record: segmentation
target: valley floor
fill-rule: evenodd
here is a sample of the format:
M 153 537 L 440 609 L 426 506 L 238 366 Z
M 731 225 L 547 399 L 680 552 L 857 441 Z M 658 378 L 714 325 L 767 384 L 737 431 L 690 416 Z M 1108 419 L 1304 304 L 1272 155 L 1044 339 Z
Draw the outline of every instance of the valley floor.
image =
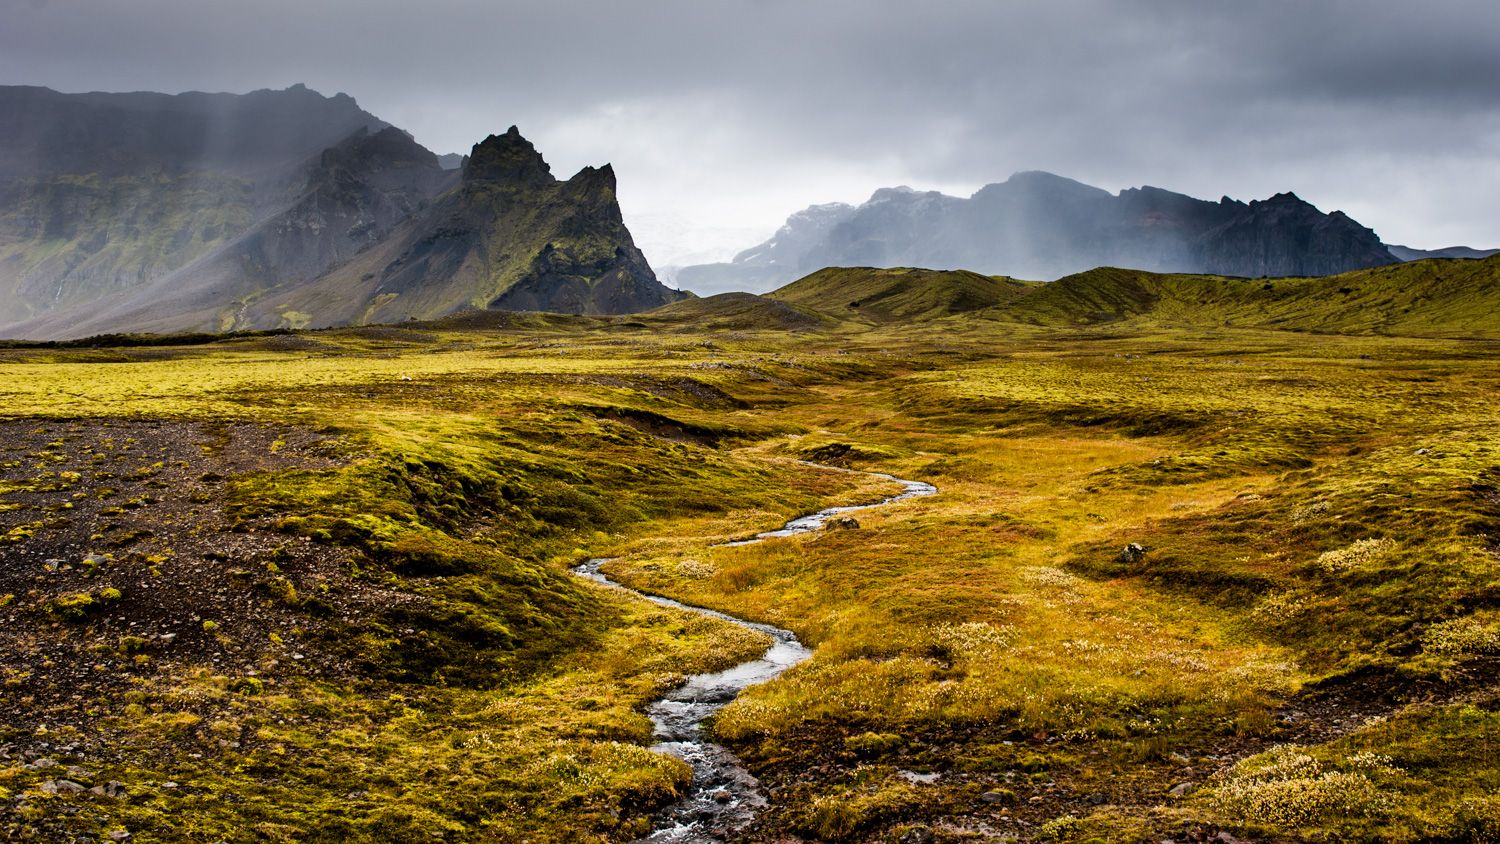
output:
M 476 842 L 633 841 L 689 781 L 685 765 L 651 753 L 643 706 L 689 674 L 726 667 L 764 650 L 755 633 L 594 587 L 567 572 L 588 557 L 617 557 L 604 571 L 627 586 L 792 630 L 816 655 L 723 709 L 712 729 L 761 779 L 771 805 L 735 841 L 1500 841 L 1500 759 L 1491 746 L 1500 718 L 1500 370 L 1494 343 L 1235 330 L 1130 332 L 885 329 L 854 335 L 699 330 L 637 319 L 537 318 L 490 328 L 455 323 L 227 339 L 205 346 L 0 351 L 0 830 L 31 840 Z M 711 547 L 827 506 L 880 499 L 888 481 L 806 465 L 812 461 L 935 483 L 939 494 L 856 515 L 860 526 L 740 547 Z

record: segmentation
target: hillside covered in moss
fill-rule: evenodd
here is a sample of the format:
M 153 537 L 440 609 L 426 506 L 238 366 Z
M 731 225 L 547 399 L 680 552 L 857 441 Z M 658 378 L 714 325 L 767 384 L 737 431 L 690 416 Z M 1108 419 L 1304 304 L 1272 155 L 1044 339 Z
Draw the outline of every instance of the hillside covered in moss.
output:
M 1480 259 L 1432 258 L 1323 277 L 1249 278 L 1155 273 L 1106 266 L 1043 284 L 961 271 L 861 267 L 824 269 L 761 297 L 738 293 L 736 309 L 747 317 L 753 311 L 770 312 L 762 302 L 796 306 L 809 326 L 817 322 L 854 331 L 903 330 L 903 326 L 922 324 L 954 338 L 1059 329 L 1146 331 L 1172 329 L 1241 327 L 1296 332 L 1487 338 L 1500 335 L 1500 255 Z M 713 297 L 691 308 L 722 308 Z M 764 327 L 777 327 L 776 320 L 767 318 Z

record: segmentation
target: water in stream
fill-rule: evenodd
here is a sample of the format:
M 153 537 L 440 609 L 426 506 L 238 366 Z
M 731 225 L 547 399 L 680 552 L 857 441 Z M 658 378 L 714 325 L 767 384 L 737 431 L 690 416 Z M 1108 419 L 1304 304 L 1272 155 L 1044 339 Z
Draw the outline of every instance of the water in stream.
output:
M 656 814 L 654 832 L 644 840 L 656 844 L 701 844 L 724 840 L 746 825 L 766 802 L 759 792 L 759 783 L 727 748 L 706 740 L 701 723 L 732 700 L 742 689 L 771 679 L 813 654 L 792 632 L 772 626 L 746 621 L 726 614 L 631 590 L 614 582 L 599 571 L 609 559 L 601 558 L 588 561 L 572 569 L 577 574 L 616 588 L 624 589 L 661 605 L 709 615 L 771 636 L 774 642 L 762 656 L 719 672 L 694 675 L 683 685 L 648 706 L 647 713 L 655 726 L 653 751 L 674 755 L 691 765 L 695 774 L 684 798 Z M 820 530 L 829 519 L 852 512 L 877 507 L 937 493 L 931 484 L 878 474 L 874 476 L 903 483 L 905 492 L 869 505 L 834 507 L 792 520 L 784 528 L 723 545 L 738 546 Z

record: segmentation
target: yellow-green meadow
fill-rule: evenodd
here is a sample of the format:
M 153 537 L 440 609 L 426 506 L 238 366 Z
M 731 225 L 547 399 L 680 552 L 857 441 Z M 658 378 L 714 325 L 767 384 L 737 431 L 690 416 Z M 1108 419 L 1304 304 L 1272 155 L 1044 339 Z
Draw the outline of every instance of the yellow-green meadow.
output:
M 1494 344 L 1474 338 L 1318 334 L 1221 325 L 1025 325 L 997 318 L 783 324 L 684 320 L 677 304 L 654 316 L 437 323 L 236 337 L 195 345 L 21 346 L 0 351 L 0 609 L 5 703 L 0 712 L 0 829 L 46 841 L 128 830 L 133 841 L 630 842 L 650 832 L 652 814 L 688 787 L 685 764 L 653 752 L 644 706 L 689 674 L 728 667 L 763 651 L 764 636 L 587 583 L 567 569 L 594 557 L 623 585 L 794 631 L 816 654 L 721 710 L 710 728 L 759 777 L 770 804 L 734 841 L 1139 841 L 1225 834 L 1257 840 L 1490 841 L 1500 832 L 1494 655 L 1500 651 L 1500 373 Z M 859 527 L 717 548 L 826 506 L 869 503 L 900 488 L 868 471 L 934 483 L 939 493 L 853 514 Z

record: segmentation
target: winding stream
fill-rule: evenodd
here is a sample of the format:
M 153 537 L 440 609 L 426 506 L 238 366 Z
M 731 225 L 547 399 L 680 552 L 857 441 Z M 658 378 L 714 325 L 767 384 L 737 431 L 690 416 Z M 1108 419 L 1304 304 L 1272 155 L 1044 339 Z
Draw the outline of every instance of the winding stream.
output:
M 773 643 L 762 656 L 719 672 L 693 675 L 681 686 L 649 705 L 647 713 L 655 726 L 653 751 L 676 756 L 692 766 L 694 775 L 685 797 L 655 815 L 655 829 L 644 841 L 656 844 L 705 844 L 723 840 L 746 825 L 766 803 L 757 781 L 728 749 L 706 739 L 701 722 L 735 698 L 746 687 L 764 682 L 813 655 L 790 631 L 632 590 L 609 579 L 599 569 L 612 558 L 595 558 L 573 568 L 574 573 L 663 605 L 711 616 L 773 637 Z M 788 522 L 786 527 L 715 547 L 740 546 L 821 530 L 828 520 L 851 512 L 885 506 L 918 497 L 934 495 L 937 488 L 925 482 L 905 480 L 878 473 L 868 474 L 904 484 L 904 492 L 872 504 L 829 508 Z

